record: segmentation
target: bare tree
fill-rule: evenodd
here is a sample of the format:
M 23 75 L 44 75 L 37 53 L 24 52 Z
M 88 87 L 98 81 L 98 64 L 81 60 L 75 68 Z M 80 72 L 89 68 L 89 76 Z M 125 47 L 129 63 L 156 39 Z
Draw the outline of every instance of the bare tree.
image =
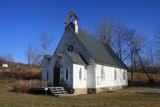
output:
M 91 33 L 87 28 L 81 27 L 79 29 L 79 33 L 80 33 L 84 34 L 82 33 L 87 34 L 91 35 Z M 83 36 L 82 34 L 81 36 Z
M 12 54 L 10 53 L 5 53 L 7 54 L 2 54 L 0 55 L 0 59 L 5 61 L 8 62 L 14 62 L 14 58 Z
M 25 55 L 26 53 L 27 62 L 28 60 L 28 65 L 39 65 L 40 64 L 42 59 L 45 54 L 49 54 L 49 49 L 52 43 L 52 38 L 46 35 L 47 34 L 43 32 L 40 36 L 39 39 L 39 49 L 38 49 L 34 47 L 32 46 L 34 45 L 29 45 L 27 49 Z
M 128 33 L 126 41 L 127 41 L 128 47 L 130 51 L 131 67 L 131 82 L 133 79 L 133 73 L 135 69 L 136 67 L 137 69 L 137 64 L 138 64 L 140 63 L 142 70 L 147 76 L 149 80 L 150 83 L 152 80 L 152 79 L 146 70 L 145 66 L 142 59 L 141 53 L 145 45 L 145 40 L 144 36 L 142 36 L 138 34 L 134 31 L 132 31 Z
M 147 44 L 148 42 L 146 49 L 145 50 L 147 54 L 146 53 L 146 58 L 148 65 L 146 66 L 150 68 L 150 69 L 155 66 L 156 66 L 156 61 L 157 59 L 156 54 L 156 50 L 154 46 L 150 44 L 153 44 L 153 42 L 149 40 L 148 40 Z
M 156 58 L 156 62 L 155 62 L 157 66 L 160 66 L 160 50 L 158 49 L 157 48 L 155 52 Z
M 111 47 L 112 43 L 111 38 L 112 38 L 114 30 L 114 25 L 115 27 L 114 20 L 112 19 L 107 19 L 105 20 L 104 20 L 98 25 L 97 30 L 97 34 L 101 42 L 107 45 L 110 45 Z
M 39 38 L 40 48 L 42 55 L 43 57 L 45 54 L 49 54 L 50 53 L 49 50 L 51 49 L 49 49 L 52 44 L 52 39 L 49 35 L 48 37 L 44 31 L 40 36 Z
M 28 65 L 39 65 L 40 62 L 41 56 L 37 50 L 37 49 L 32 46 L 33 45 L 29 45 L 26 51 L 26 57 L 28 61 Z
M 34 50 L 32 45 L 29 45 L 27 48 L 26 52 L 26 56 L 28 63 L 29 66 L 31 63 L 32 55 Z
M 42 58 L 40 54 L 35 50 L 34 51 L 31 58 L 33 59 L 31 59 L 32 65 L 40 65 L 41 63 Z
M 158 61 L 157 60 L 159 66 L 160 60 L 160 26 L 158 26 L 157 30 L 156 28 L 156 33 L 155 37 L 158 47 L 156 50 L 156 54 Z
M 119 57 L 122 61 L 125 61 L 128 57 L 127 48 L 126 44 L 127 46 L 125 39 L 126 41 L 126 35 L 128 34 L 128 30 L 125 26 L 125 25 L 120 22 L 118 23 L 117 24 L 115 28 L 114 33 L 114 34 L 112 38 L 112 45 L 113 49 L 115 52 Z
M 160 45 L 160 26 L 158 26 L 157 30 L 156 28 L 156 33 L 155 37 L 158 44 Z
M 103 21 L 98 25 L 97 30 L 97 35 L 102 43 L 106 45 L 108 45 L 112 48 L 122 61 L 125 61 L 127 58 L 128 57 L 126 44 L 125 39 L 128 32 L 128 30 L 126 26 L 120 21 L 115 19 L 107 19 Z

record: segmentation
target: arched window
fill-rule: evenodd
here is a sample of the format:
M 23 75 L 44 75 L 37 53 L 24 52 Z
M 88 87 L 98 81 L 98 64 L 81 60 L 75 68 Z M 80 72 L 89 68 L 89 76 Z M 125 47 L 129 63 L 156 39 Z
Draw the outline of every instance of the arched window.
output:
M 117 70 L 115 68 L 114 73 L 114 80 L 117 80 Z
M 67 81 L 68 79 L 68 74 L 69 70 L 67 68 L 65 73 L 67 74 L 65 76 L 67 77 L 65 77 Z
M 71 52 L 73 51 L 73 45 L 69 45 L 67 50 Z
M 49 73 L 47 69 L 47 82 L 49 79 Z
M 84 80 L 86 80 L 87 76 L 86 78 L 87 73 L 85 69 L 83 70 Z
M 127 72 L 123 71 L 123 78 L 125 81 L 126 77 L 126 73 Z
M 101 71 L 101 79 L 104 80 L 105 80 L 105 72 L 102 66 Z
M 82 80 L 82 69 L 80 67 L 79 74 L 79 79 Z

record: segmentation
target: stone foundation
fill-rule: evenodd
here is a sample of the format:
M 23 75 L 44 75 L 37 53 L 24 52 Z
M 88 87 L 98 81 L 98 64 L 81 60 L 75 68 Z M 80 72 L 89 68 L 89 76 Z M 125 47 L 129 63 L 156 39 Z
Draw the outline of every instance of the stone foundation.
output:
M 126 87 L 128 86 L 126 85 L 122 86 L 115 86 L 109 87 L 95 88 L 83 89 L 77 88 L 79 89 L 73 89 L 73 93 L 71 94 L 75 95 L 88 94 L 92 94 L 104 92 L 113 91 L 125 88 Z
M 74 89 L 74 93 L 72 94 L 78 95 L 83 94 L 87 94 L 87 89 Z
M 102 92 L 113 91 L 125 88 L 126 87 L 128 86 L 126 85 L 122 86 L 118 86 L 108 87 L 96 88 L 92 88 L 88 89 L 88 94 L 101 93 Z
M 96 92 L 96 88 L 88 88 L 87 91 L 88 94 L 95 94 Z

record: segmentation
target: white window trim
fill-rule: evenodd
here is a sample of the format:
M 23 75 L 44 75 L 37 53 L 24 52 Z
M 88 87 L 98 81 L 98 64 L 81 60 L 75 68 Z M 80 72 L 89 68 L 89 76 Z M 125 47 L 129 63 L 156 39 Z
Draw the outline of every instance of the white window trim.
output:
M 84 69 L 83 68 L 84 80 L 87 80 L 87 71 Z
M 114 73 L 114 79 L 116 82 L 117 78 L 117 70 L 115 68 Z
M 79 80 L 82 80 L 82 68 L 80 66 L 79 73 Z
M 101 70 L 101 80 L 105 80 L 105 71 L 102 65 Z
M 123 80 L 126 80 L 127 79 L 127 75 L 126 71 L 123 71 Z

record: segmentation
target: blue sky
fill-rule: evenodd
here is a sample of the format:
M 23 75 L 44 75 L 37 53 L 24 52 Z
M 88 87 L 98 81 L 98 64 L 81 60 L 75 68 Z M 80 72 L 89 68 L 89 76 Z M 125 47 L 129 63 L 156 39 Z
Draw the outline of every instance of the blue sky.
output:
M 64 23 L 64 19 L 67 14 L 68 10 L 73 10 L 77 14 L 80 19 L 79 26 L 84 27 L 90 30 L 94 33 L 97 25 L 100 21 L 106 18 L 111 17 L 115 17 L 121 20 L 129 27 L 135 29 L 139 32 L 145 34 L 147 38 L 152 38 L 154 33 L 154 29 L 160 24 L 160 0 L 0 0 L 0 54 L 11 53 L 16 61 L 26 63 L 25 51 L 26 51 L 28 44 L 32 44 L 36 46 L 38 45 L 38 38 L 41 33 L 45 32 L 53 38 L 52 52 L 53 52 L 63 34 L 65 25 Z

